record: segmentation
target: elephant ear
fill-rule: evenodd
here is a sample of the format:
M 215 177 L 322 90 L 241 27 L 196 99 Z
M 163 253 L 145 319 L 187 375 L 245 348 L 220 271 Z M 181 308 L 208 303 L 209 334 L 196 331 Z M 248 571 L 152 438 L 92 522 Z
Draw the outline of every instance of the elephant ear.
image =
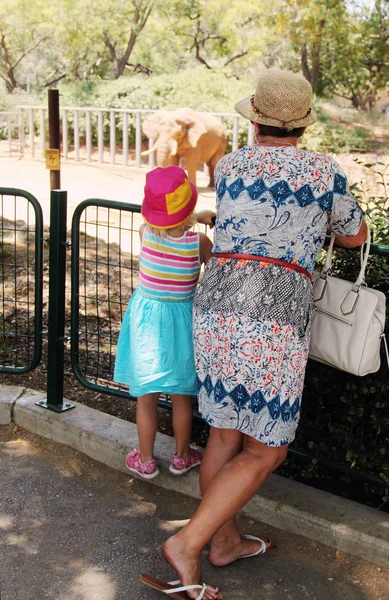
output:
M 186 139 L 187 145 L 194 148 L 197 146 L 199 138 L 208 131 L 205 126 L 199 119 L 189 118 L 191 119 L 177 119 L 177 123 L 180 124 L 182 128 L 187 130 L 187 134 Z
M 149 138 L 157 139 L 158 137 L 161 124 L 166 120 L 166 115 L 162 112 L 156 112 L 151 114 L 143 120 L 142 125 L 142 129 L 145 135 Z

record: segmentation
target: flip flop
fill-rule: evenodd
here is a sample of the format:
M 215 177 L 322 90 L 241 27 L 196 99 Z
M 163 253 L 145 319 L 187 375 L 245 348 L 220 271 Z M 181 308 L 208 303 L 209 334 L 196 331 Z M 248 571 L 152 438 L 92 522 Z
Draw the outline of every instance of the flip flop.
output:
M 248 535 L 247 535 L 242 536 L 246 539 L 260 542 L 261 544 L 260 548 L 254 553 L 242 556 L 238 559 L 236 560 L 243 559 L 244 559 L 260 555 L 265 553 L 271 549 L 274 545 L 274 541 L 270 538 L 266 538 L 266 540 L 261 540 L 263 539 L 254 536 Z M 271 543 L 268 546 L 266 542 L 267 541 Z
M 206 584 L 199 585 L 195 585 L 183 586 L 176 587 L 180 582 L 179 580 L 169 583 L 158 579 L 146 574 L 141 574 L 140 578 L 143 583 L 148 586 L 154 589 L 162 592 L 177 600 L 188 600 L 188 595 L 184 592 L 197 589 L 201 591 L 197 599 L 198 600 L 202 600 L 207 588 Z

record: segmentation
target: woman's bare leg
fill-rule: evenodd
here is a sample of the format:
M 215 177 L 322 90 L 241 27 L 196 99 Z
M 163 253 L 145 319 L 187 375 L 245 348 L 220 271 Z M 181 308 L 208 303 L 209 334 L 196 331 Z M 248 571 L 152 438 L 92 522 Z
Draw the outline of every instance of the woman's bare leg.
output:
M 208 486 L 213 480 L 222 467 L 235 457 L 242 450 L 243 446 L 244 435 L 240 432 L 236 430 L 215 428 L 211 426 L 210 433 L 200 471 L 200 488 L 203 496 Z M 240 549 L 242 539 L 239 533 L 235 517 L 233 517 L 218 530 L 211 540 L 210 561 L 214 566 L 223 566 L 231 562 L 237 558 L 231 559 L 231 549 L 234 548 L 234 553 L 240 552 L 240 555 L 249 554 L 256 551 L 257 547 L 252 550 L 244 550 Z M 251 542 L 251 544 L 258 546 L 258 543 Z
M 136 417 L 141 458 L 141 462 L 147 462 L 153 460 L 153 453 L 155 438 L 157 430 L 157 405 L 160 393 L 150 393 L 150 394 L 139 396 L 137 400 Z
M 239 431 L 227 429 L 219 429 L 211 426 L 210 433 L 200 472 L 200 487 L 203 496 L 207 488 L 221 468 L 231 460 L 242 450 L 244 435 Z M 212 538 L 209 559 L 214 566 L 225 566 L 246 555 L 252 554 L 258 551 L 261 546 L 260 542 L 246 539 L 240 535 L 237 524 L 236 516 L 234 516 L 218 530 Z
M 171 395 L 173 410 L 173 417 L 172 421 L 176 444 L 176 455 L 184 459 L 188 458 L 189 449 L 192 424 L 192 411 L 191 396 L 179 394 Z
M 221 468 L 216 476 L 208 486 L 198 509 L 190 521 L 179 533 L 167 540 L 163 547 L 163 552 L 166 559 L 177 572 L 183 585 L 200 582 L 192 580 L 194 576 L 201 577 L 201 552 L 205 546 L 220 528 L 236 515 L 241 508 L 250 500 L 269 475 L 284 459 L 287 453 L 287 447 L 276 448 L 267 446 L 245 435 L 243 450 Z M 197 598 L 198 594 L 192 594 L 191 598 Z M 213 599 L 218 596 L 208 596 Z

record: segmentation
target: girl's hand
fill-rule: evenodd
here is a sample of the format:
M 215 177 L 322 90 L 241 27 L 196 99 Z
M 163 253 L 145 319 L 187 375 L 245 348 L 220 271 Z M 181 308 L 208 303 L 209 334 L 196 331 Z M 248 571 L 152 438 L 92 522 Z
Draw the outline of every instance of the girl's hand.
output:
M 204 210 L 197 213 L 196 212 L 196 217 L 197 223 L 206 225 L 210 227 L 211 229 L 213 228 L 215 224 L 214 219 L 216 217 L 216 213 L 214 211 L 208 210 Z

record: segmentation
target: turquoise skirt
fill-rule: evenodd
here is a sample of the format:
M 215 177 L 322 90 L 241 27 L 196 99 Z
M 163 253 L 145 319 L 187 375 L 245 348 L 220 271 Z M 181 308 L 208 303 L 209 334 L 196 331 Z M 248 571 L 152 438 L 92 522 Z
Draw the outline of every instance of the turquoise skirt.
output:
M 192 317 L 193 301 L 167 301 L 148 298 L 137 290 L 131 298 L 124 317 L 118 341 L 115 364 L 114 379 L 117 383 L 128 385 L 130 394 L 135 397 L 154 392 L 174 394 L 197 395 L 192 334 Z

